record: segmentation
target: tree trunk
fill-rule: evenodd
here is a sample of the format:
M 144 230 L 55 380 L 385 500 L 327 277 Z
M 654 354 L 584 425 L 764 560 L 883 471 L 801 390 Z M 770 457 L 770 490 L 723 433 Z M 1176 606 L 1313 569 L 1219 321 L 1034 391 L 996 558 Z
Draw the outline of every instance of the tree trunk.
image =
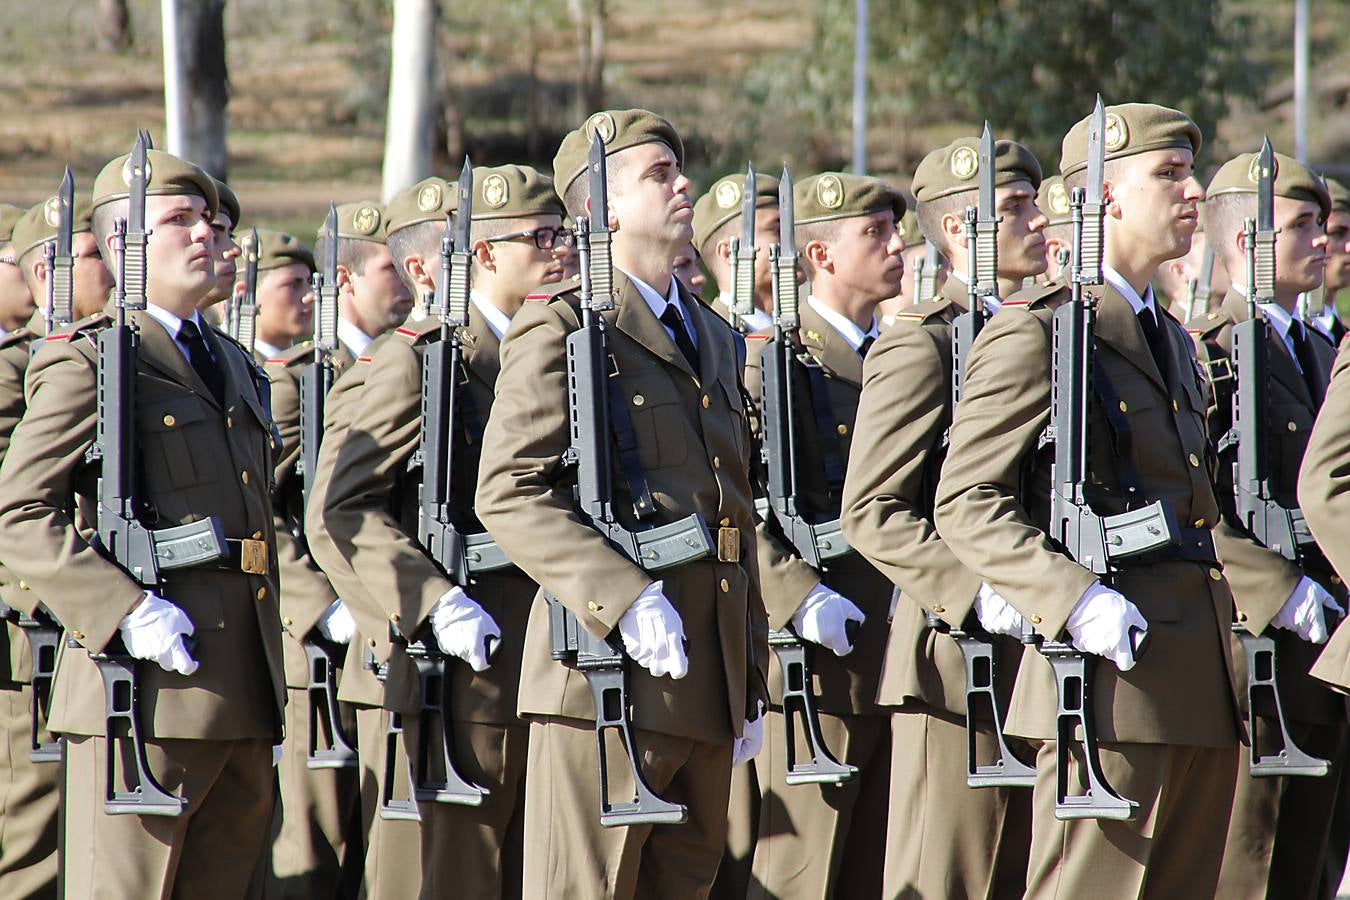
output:
M 100 48 L 107 51 L 120 52 L 130 49 L 133 38 L 127 0 L 98 0 L 98 36 Z
M 389 94 L 381 197 L 386 201 L 395 193 L 430 174 L 437 130 L 435 126 L 437 85 L 436 60 L 437 10 L 435 0 L 394 0 Z
M 195 163 L 217 178 L 225 181 L 227 174 L 227 106 L 229 94 L 223 14 L 225 0 L 161 0 L 164 32 L 165 97 L 169 152 Z
M 603 108 L 604 99 L 603 86 L 604 0 L 569 0 L 568 9 L 575 25 L 578 53 L 577 120 L 583 120 L 592 113 Z

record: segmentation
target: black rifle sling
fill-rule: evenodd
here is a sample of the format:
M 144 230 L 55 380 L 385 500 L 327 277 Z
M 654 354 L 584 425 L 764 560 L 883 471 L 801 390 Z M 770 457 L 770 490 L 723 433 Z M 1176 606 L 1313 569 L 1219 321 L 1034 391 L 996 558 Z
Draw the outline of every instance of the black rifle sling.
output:
M 826 380 L 821 366 L 813 360 L 802 359 L 801 364 L 808 376 L 808 392 L 810 396 L 818 437 L 822 451 L 822 461 L 830 501 L 838 500 L 842 495 L 845 472 L 838 432 L 838 422 L 831 407 Z
M 639 456 L 636 432 L 627 405 L 627 401 L 613 375 L 618 372 L 617 362 L 611 352 L 610 357 L 610 376 L 607 380 L 607 388 L 611 425 L 618 451 L 618 461 L 633 501 L 634 514 L 639 521 L 646 520 L 655 514 L 655 506 Z
M 1095 391 L 1106 419 L 1119 480 L 1128 502 L 1141 502 L 1145 500 L 1140 479 L 1131 457 L 1133 437 L 1132 430 L 1121 404 L 1120 398 L 1107 376 L 1099 354 L 1093 353 L 1093 376 Z

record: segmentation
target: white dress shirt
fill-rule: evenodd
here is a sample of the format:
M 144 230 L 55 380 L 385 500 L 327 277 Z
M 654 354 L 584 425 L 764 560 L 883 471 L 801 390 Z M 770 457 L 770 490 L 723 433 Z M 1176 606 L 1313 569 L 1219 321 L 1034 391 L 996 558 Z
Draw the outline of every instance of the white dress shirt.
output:
M 986 315 L 992 315 L 1000 310 L 1001 306 L 1001 300 L 993 296 L 986 295 L 984 298 Z M 968 288 L 969 284 L 966 274 L 954 269 L 950 273 L 949 277 L 953 277 Z
M 628 273 L 624 272 L 637 288 L 639 293 L 659 321 L 667 306 L 674 306 L 680 314 L 689 337 L 695 348 L 698 348 L 698 338 L 690 316 L 680 303 L 677 281 L 672 275 L 668 291 L 665 297 L 640 279 Z M 662 322 L 663 327 L 673 342 L 675 339 L 673 330 Z
M 191 364 L 190 356 L 188 348 L 179 338 L 179 332 L 185 320 L 171 312 L 152 303 L 147 303 L 146 311 L 166 329 L 184 358 Z M 191 320 L 196 326 L 209 353 L 214 358 L 209 342 L 205 339 L 205 334 L 209 326 L 202 320 L 198 312 L 194 310 Z
M 1144 293 L 1141 297 L 1121 274 L 1103 262 L 1102 268 L 1104 280 L 1121 294 L 1129 303 L 1136 316 L 1146 307 L 1152 314 L 1155 322 L 1161 331 L 1162 322 L 1156 308 L 1153 291 L 1151 285 L 1146 286 Z
M 353 357 L 360 357 L 374 339 L 353 323 L 343 317 L 339 317 L 337 327 L 337 336 L 342 345 L 346 347 Z
M 864 340 L 869 337 L 875 339 L 879 333 L 875 316 L 866 331 L 862 329 L 853 322 L 812 295 L 808 295 L 807 304 L 839 333 L 852 348 L 855 352 L 859 350 Z
M 476 292 L 470 291 L 470 300 L 475 308 L 479 311 L 498 340 L 501 341 L 509 327 L 512 319 L 489 301 Z

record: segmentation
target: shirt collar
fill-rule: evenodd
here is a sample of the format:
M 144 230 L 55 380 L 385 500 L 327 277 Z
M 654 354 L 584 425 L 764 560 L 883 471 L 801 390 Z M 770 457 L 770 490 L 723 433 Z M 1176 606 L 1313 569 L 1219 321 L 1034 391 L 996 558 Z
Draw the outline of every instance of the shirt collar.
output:
M 853 350 L 857 351 L 865 339 L 869 337 L 875 338 L 879 335 L 875 316 L 866 331 L 860 328 L 853 322 L 812 295 L 807 298 L 808 305 L 818 314 L 847 341 Z
M 351 353 L 353 357 L 360 357 L 374 339 L 356 325 L 345 318 L 339 317 L 337 327 L 337 335 L 339 340 Z
M 284 350 L 259 339 L 255 338 L 253 351 L 265 359 L 273 359 L 280 356 Z
M 484 298 L 478 293 L 471 290 L 470 299 L 474 306 L 479 311 L 498 340 L 501 341 L 509 327 L 512 319 L 490 302 Z
M 199 332 L 204 336 L 207 329 L 198 312 L 194 310 L 190 319 L 186 320 L 163 308 L 152 303 L 147 303 L 146 310 L 150 315 L 162 324 L 173 338 L 177 340 L 182 324 L 186 321 L 192 321 L 196 326 Z
M 1267 320 L 1275 329 L 1283 339 L 1289 339 L 1296 320 L 1287 310 L 1275 303 L 1259 303 L 1258 306 Z
M 675 305 L 687 322 L 689 316 L 685 316 L 679 304 L 679 294 L 675 277 L 671 276 L 668 292 L 664 297 L 654 288 L 635 276 L 625 271 L 624 273 L 634 285 L 655 316 L 659 319 L 668 305 Z
M 1001 309 L 1001 301 L 995 297 L 985 295 L 984 300 L 986 314 L 992 315 Z M 962 285 L 969 286 L 968 280 L 965 274 L 953 268 L 949 273 L 950 277 L 955 277 Z
M 1102 268 L 1104 280 L 1119 292 L 1129 303 L 1135 315 L 1147 307 L 1153 315 L 1156 323 L 1160 321 L 1155 307 L 1153 290 L 1151 285 L 1146 286 L 1144 293 L 1140 296 L 1121 274 L 1103 262 Z
M 752 331 L 762 330 L 773 325 L 773 317 L 769 314 L 757 308 L 752 310 L 747 314 L 740 317 Z

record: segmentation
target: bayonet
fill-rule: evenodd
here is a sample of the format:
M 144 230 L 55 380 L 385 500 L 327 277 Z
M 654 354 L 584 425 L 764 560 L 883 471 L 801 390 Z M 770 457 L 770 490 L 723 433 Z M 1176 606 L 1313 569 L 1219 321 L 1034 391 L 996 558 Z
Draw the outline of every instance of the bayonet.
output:
M 732 268 L 733 280 L 731 301 L 728 305 L 731 326 L 738 329 L 740 320 L 754 311 L 755 269 L 757 250 L 755 241 L 757 200 L 755 171 L 751 162 L 747 169 L 741 200 L 741 234 L 739 240 L 732 238 Z
M 146 286 L 146 260 L 145 199 L 150 174 L 148 168 L 149 135 L 145 132 L 140 132 L 128 160 L 129 209 L 123 238 L 124 258 L 119 260 L 121 271 L 117 290 L 121 298 L 119 311 L 142 311 L 147 305 Z
M 1257 211 L 1252 273 L 1248 286 L 1249 316 L 1256 318 L 1252 305 L 1275 302 L 1276 259 L 1275 254 L 1276 231 L 1274 223 L 1274 184 L 1277 174 L 1277 165 L 1270 139 L 1265 137 L 1258 158 L 1259 174 L 1257 192 Z
M 979 180 L 977 213 L 974 224 L 974 241 L 971 251 L 975 261 L 974 272 L 978 283 L 971 285 L 980 297 L 998 301 L 998 277 L 997 236 L 999 220 L 996 210 L 995 179 L 995 142 L 988 122 L 986 120 L 978 148 L 978 170 Z
M 470 159 L 466 156 L 457 184 L 458 200 L 450 266 L 445 325 L 453 330 L 468 326 L 468 314 L 472 250 L 470 237 L 473 203 L 473 168 Z
M 255 341 L 255 322 L 257 306 L 257 293 L 259 254 L 259 239 L 256 226 L 244 238 L 243 254 L 245 261 L 245 290 L 235 309 L 236 314 L 232 323 L 235 338 L 247 351 L 252 352 Z
M 587 175 L 590 204 L 590 212 L 587 239 L 589 250 L 589 262 L 587 275 L 590 285 L 589 308 L 595 312 L 603 312 L 614 308 L 614 286 L 611 247 L 612 235 L 608 224 L 607 173 L 604 145 L 597 130 L 593 135 L 588 155 Z
M 51 261 L 50 275 L 51 299 L 49 314 L 49 329 L 69 323 L 73 318 L 73 240 L 74 182 L 71 170 L 66 167 L 57 197 L 57 213 L 58 217 L 54 255 Z
M 935 243 L 927 240 L 924 257 L 916 266 L 915 281 L 916 303 L 921 303 L 932 300 L 936 295 L 938 278 L 942 264 L 942 258 Z

